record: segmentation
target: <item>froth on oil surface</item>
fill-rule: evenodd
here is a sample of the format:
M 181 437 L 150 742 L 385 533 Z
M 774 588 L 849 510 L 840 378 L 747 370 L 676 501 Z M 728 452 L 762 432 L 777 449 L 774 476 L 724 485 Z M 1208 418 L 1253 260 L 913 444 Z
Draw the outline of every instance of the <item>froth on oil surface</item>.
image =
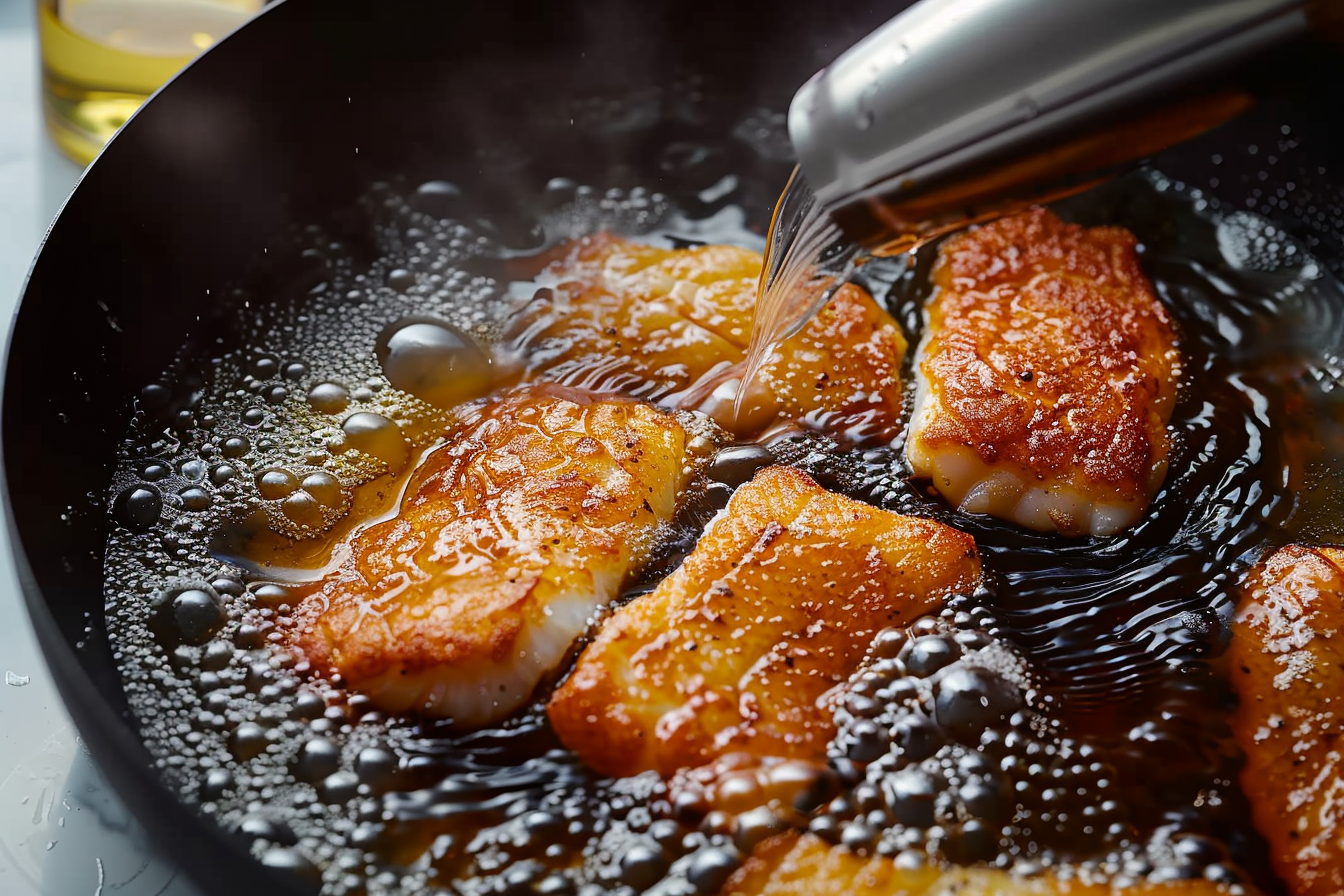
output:
M 373 187 L 361 205 L 364 237 L 299 230 L 257 292 L 236 294 L 241 342 L 205 355 L 188 353 L 142 394 L 108 500 L 117 526 L 108 544 L 107 622 L 127 694 L 158 765 L 183 798 L 253 839 L 259 860 L 321 880 L 328 893 L 502 892 L 714 892 L 754 843 L 790 820 L 692 803 L 658 779 L 598 780 L 561 747 L 534 706 L 498 728 L 465 736 L 433 724 L 382 716 L 359 695 L 297 673 L 274 624 L 289 608 L 285 581 L 328 568 L 349 529 L 393 512 L 408 474 L 451 422 L 454 404 L 489 384 L 488 350 L 525 285 L 507 281 L 509 260 L 603 228 L 654 241 L 761 243 L 740 207 L 737 177 L 729 171 L 684 195 L 586 186 L 558 177 L 544 188 L 543 213 L 524 227 L 455 218 L 463 192 L 449 182 Z M 1138 528 L 1106 541 L 1069 541 L 955 515 L 907 481 L 898 445 L 844 452 L 820 437 L 794 438 L 737 453 L 801 466 L 826 485 L 878 504 L 952 523 L 975 535 L 994 586 L 966 607 L 910 635 L 956 641 L 948 625 L 1012 646 L 1033 667 L 1042 710 L 1059 714 L 1073 734 L 1039 741 L 1081 782 L 1145 821 L 1146 843 L 1099 833 L 1077 849 L 1039 825 L 991 860 L 1013 868 L 1075 860 L 1083 874 L 1223 873 L 1229 851 L 1263 884 L 1255 837 L 1245 829 L 1223 717 L 1227 695 L 1206 661 L 1218 653 L 1238 573 L 1268 547 L 1289 538 L 1338 538 L 1334 508 L 1344 494 L 1344 422 L 1338 397 L 1344 293 L 1303 251 L 1261 217 L 1222 213 L 1199 193 L 1155 175 L 1128 179 L 1060 206 L 1067 218 L 1128 225 L 1144 243 L 1143 265 L 1179 321 L 1190 370 L 1175 417 L 1172 476 Z M 837 842 L 865 849 L 856 823 L 878 753 L 855 765 L 872 718 L 856 699 L 828 772 L 847 790 L 818 810 Z M 864 266 L 865 283 L 917 340 L 932 250 L 911 261 Z M 743 474 L 726 460 L 687 508 L 648 579 L 671 567 Z M 946 786 L 955 808 L 991 778 L 954 742 L 901 779 L 912 786 Z M 918 825 L 896 843 L 906 861 L 955 861 L 972 815 L 957 809 L 958 826 L 945 842 Z M 906 657 L 885 687 L 927 687 Z M 762 789 L 799 771 L 762 769 L 740 772 Z M 922 731 L 919 712 L 892 709 L 891 729 Z M 699 150 L 688 144 L 667 152 L 668 164 L 694 168 Z M 1159 755 L 1164 766 L 1161 789 L 1143 781 Z M 1200 866 L 1169 858 L 1199 848 L 1208 854 Z
M 594 836 L 619 839 L 625 813 L 643 807 L 655 781 L 597 782 L 559 748 L 534 712 L 461 743 L 413 720 L 383 719 L 360 697 L 295 673 L 294 658 L 277 646 L 274 619 L 288 611 L 287 581 L 311 578 L 340 561 L 340 544 L 349 531 L 394 512 L 409 473 L 448 427 L 459 402 L 483 395 L 491 385 L 491 348 L 514 301 L 504 277 L 507 260 L 604 227 L 636 236 L 673 221 L 687 240 L 759 242 L 727 200 L 695 222 L 678 213 L 666 197 L 647 189 L 597 189 L 556 177 L 545 188 L 548 211 L 533 228 L 510 233 L 486 222 L 458 223 L 445 215 L 461 196 L 455 185 L 436 180 L 405 190 L 377 184 L 361 203 L 368 231 L 357 246 L 313 226 L 294 233 L 254 291 L 234 293 L 239 343 L 203 357 L 188 349 L 161 380 L 144 387 L 108 499 L 117 530 L 108 543 L 108 623 L 127 694 L 161 769 L 180 795 L 256 841 L 259 860 L 321 880 L 329 893 L 421 893 L 433 878 L 477 877 L 482 888 L 514 865 L 498 848 L 468 848 L 471 832 L 497 828 L 501 844 L 529 835 L 574 841 L 568 864 Z

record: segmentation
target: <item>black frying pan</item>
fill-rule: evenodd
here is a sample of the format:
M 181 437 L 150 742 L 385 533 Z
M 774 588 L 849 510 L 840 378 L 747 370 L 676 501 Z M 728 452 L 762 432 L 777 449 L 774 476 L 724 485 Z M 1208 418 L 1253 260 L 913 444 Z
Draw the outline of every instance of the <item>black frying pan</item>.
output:
M 225 285 L 241 280 L 287 226 L 325 220 L 347 208 L 370 182 L 390 175 L 463 181 L 496 206 L 534 192 L 557 171 L 598 184 L 616 175 L 657 188 L 658 170 L 649 160 L 683 127 L 727 127 L 754 106 L 782 110 L 800 81 L 905 4 L 825 3 L 776 5 L 590 2 L 419 3 L 412 0 L 286 0 L 193 64 L 137 115 L 85 175 L 51 231 L 36 261 L 13 331 L 4 393 L 3 448 L 9 519 L 25 594 L 37 634 L 67 706 L 108 778 L 146 827 L 205 891 L 216 894 L 302 892 L 309 885 L 251 860 L 244 843 L 196 814 L 161 785 L 128 711 L 102 625 L 102 564 L 108 524 L 102 496 L 138 390 L 158 376 L 189 335 L 207 338 Z M 1163 155 L 1157 166 L 1237 207 L 1265 214 L 1305 242 L 1337 276 L 1344 270 L 1344 55 L 1298 53 L 1275 61 L 1274 86 L 1255 111 L 1228 127 Z M 671 103 L 643 100 L 639 113 L 621 121 L 560 121 L 552 112 L 590 94 L 644 96 L 673 77 L 701 76 L 708 99 L 691 122 Z M 747 178 L 746 204 L 764 221 L 789 162 L 761 155 Z

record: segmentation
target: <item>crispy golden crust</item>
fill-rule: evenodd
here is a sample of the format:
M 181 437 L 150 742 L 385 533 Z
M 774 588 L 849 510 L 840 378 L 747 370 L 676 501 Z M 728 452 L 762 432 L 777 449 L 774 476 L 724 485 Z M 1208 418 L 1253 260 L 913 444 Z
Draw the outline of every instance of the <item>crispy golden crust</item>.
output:
M 546 671 L 549 654 L 564 654 L 577 631 L 557 634 L 560 644 L 548 640 L 556 625 L 581 628 L 585 616 L 614 596 L 629 569 L 643 559 L 656 527 L 673 515 L 678 494 L 687 477 L 686 433 L 674 417 L 632 400 L 594 398 L 554 387 L 526 387 L 467 412 L 445 446 L 431 453 L 412 477 L 397 517 L 370 527 L 354 537 L 348 562 L 310 589 L 295 612 L 290 640 L 316 670 L 369 690 L 377 703 L 395 711 L 413 708 L 475 724 L 477 716 L 499 717 L 523 701 Z M 489 712 L 441 704 L 455 686 L 491 682 L 493 675 L 516 684 L 492 698 Z
M 1060 481 L 1105 500 L 1147 502 L 1160 484 L 1169 447 L 1166 430 L 1181 369 L 1174 325 L 1139 267 L 1133 235 L 1117 227 L 1086 228 L 1063 222 L 1051 212 L 1037 208 L 952 237 L 943 245 L 932 277 L 937 290 L 927 309 L 927 335 L 917 367 L 928 399 L 910 440 L 920 443 L 912 458 L 945 449 L 970 449 L 984 465 L 1012 470 L 1026 481 Z
M 721 896 L 1218 896 L 1232 893 L 1226 886 L 1202 880 L 1183 880 L 1164 883 L 1139 883 L 1120 886 L 1063 879 L 1051 873 L 1022 878 L 994 868 L 938 868 L 899 869 L 891 859 L 882 857 L 862 857 L 840 847 L 831 847 L 815 835 L 790 833 L 777 836 L 759 845 L 721 891 Z M 1253 896 L 1257 891 L 1246 885 L 1237 893 Z
M 599 772 L 619 777 L 652 768 L 666 775 L 730 752 L 823 760 L 834 729 L 822 695 L 850 677 L 876 631 L 925 613 L 951 592 L 972 588 L 979 579 L 979 559 L 971 537 L 931 521 L 905 517 L 826 492 L 800 472 L 786 468 L 767 468 L 738 490 L 680 568 L 651 593 L 635 599 L 609 618 L 547 707 L 549 716 L 563 743 Z
M 1270 845 L 1272 863 L 1295 896 L 1336 896 L 1344 891 L 1344 725 L 1344 550 L 1291 545 L 1276 552 L 1250 574 L 1234 625 L 1229 657 L 1232 678 L 1241 701 L 1234 723 L 1235 737 L 1248 757 L 1240 781 L 1251 804 L 1254 823 Z
M 749 337 L 762 258 L 756 253 L 722 244 L 679 250 L 654 248 L 602 233 L 562 247 L 541 278 L 556 285 L 523 308 L 513 325 L 528 361 L 524 376 L 596 390 L 616 390 L 662 402 L 698 404 L 704 386 L 743 360 Z M 784 344 L 761 372 L 740 421 L 730 418 L 731 403 L 718 402 L 706 407 L 724 425 L 746 435 L 780 419 L 824 429 L 852 442 L 889 440 L 896 434 L 901 412 L 900 366 L 907 346 L 901 330 L 861 287 L 842 287 L 828 307 L 799 334 Z

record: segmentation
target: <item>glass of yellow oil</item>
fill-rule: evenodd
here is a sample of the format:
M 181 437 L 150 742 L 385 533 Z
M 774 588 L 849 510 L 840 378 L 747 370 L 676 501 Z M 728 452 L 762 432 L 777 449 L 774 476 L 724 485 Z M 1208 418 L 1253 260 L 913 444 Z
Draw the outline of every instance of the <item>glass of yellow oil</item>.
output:
M 257 12 L 265 0 L 37 0 L 45 121 L 48 132 L 63 152 L 81 164 L 87 164 L 121 125 L 151 93 L 196 56 Z

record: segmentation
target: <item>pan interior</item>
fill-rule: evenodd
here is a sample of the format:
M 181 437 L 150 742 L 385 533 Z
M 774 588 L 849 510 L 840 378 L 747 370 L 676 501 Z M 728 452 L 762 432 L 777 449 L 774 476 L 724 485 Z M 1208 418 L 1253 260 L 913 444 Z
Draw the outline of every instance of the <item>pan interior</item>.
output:
M 276 620 L 291 610 L 286 587 L 315 574 L 293 566 L 291 502 L 315 476 L 341 484 L 309 522 L 338 522 L 361 487 L 395 494 L 400 479 L 343 450 L 342 421 L 370 414 L 415 447 L 432 445 L 451 417 L 390 384 L 379 345 L 406 322 L 443 322 L 488 346 L 537 287 L 516 273 L 562 241 L 606 229 L 665 247 L 724 241 L 759 249 L 769 195 L 790 167 L 780 114 L 753 108 L 731 125 L 659 113 L 696 108 L 692 79 L 653 97 L 585 100 L 586 130 L 628 128 L 648 150 L 644 166 L 594 174 L 575 156 L 499 148 L 502 172 L 494 188 L 444 179 L 379 182 L 327 224 L 295 228 L 250 279 L 231 289 L 201 338 L 143 390 L 107 499 L 117 525 L 108 543 L 107 623 L 142 734 L 173 786 L 226 827 L 250 833 L 263 862 L 321 877 L 330 892 L 411 892 L 447 879 L 484 892 L 510 878 L 573 888 L 616 880 L 634 886 L 693 887 L 705 854 L 729 868 L 743 857 L 729 835 L 701 829 L 670 811 L 667 786 L 654 775 L 612 782 L 592 775 L 557 742 L 538 703 L 500 727 L 463 736 L 442 725 L 382 716 L 363 697 L 293 672 L 294 658 L 278 646 Z M 1337 398 L 1344 287 L 1301 243 L 1268 220 L 1150 168 L 1058 205 L 1060 215 L 1087 224 L 1123 224 L 1141 238 L 1145 268 L 1178 321 L 1188 373 L 1174 418 L 1173 470 L 1148 519 L 1120 537 L 1077 542 L 951 512 L 908 480 L 898 445 L 847 451 L 816 435 L 774 443 L 775 457 L 858 499 L 952 524 L 974 534 L 993 576 L 993 588 L 974 599 L 996 619 L 994 633 L 1022 651 L 1079 740 L 1109 757 L 1139 839 L 1034 836 L 1014 861 L 1161 863 L 1171 840 L 1198 835 L 1219 843 L 1206 865 L 1237 857 L 1267 887 L 1260 840 L 1248 829 L 1225 719 L 1231 700 L 1216 670 L 1240 575 L 1266 551 L 1287 541 L 1337 539 L 1344 429 Z M 913 257 L 864 265 L 860 277 L 917 341 L 935 245 Z M 629 592 L 640 594 L 677 563 L 724 495 L 709 487 L 688 503 L 653 570 Z M 957 858 L 956 833 L 922 843 L 932 861 Z M 658 875 L 621 864 L 631 849 L 657 855 Z M 1153 742 L 1163 743 L 1162 771 L 1152 771 Z
M 241 613 L 265 582 L 230 562 L 222 526 L 185 508 L 194 486 L 216 499 L 225 448 L 203 418 L 263 449 L 243 415 L 258 407 L 282 435 L 321 375 L 355 380 L 371 359 L 342 345 L 320 357 L 284 328 L 315 307 L 359 291 L 368 329 L 441 291 L 456 302 L 499 295 L 506 258 L 578 229 L 606 223 L 651 238 L 754 240 L 790 164 L 778 114 L 792 86 L 875 23 L 861 15 L 821 24 L 796 11 L 776 17 L 760 44 L 808 48 L 763 59 L 730 53 L 753 10 L 713 32 L 672 15 L 665 42 L 610 4 L 526 10 L 536 27 L 516 28 L 519 10 L 501 2 L 472 20 L 409 25 L 404 6 L 370 14 L 366 3 L 289 0 L 201 61 L 134 121 L 84 179 L 38 261 L 15 332 L 5 396 L 5 455 L 12 515 L 31 574 L 27 587 L 36 612 L 54 620 L 43 641 L 82 725 L 113 780 L 124 790 L 143 754 L 116 737 L 117 720 L 80 705 L 132 706 L 130 722 L 177 796 L 245 834 L 267 863 L 323 877 L 334 893 L 370 885 L 387 869 L 399 869 L 393 889 L 457 870 L 446 828 L 490 823 L 499 806 L 554 782 L 575 805 L 635 806 L 646 793 L 593 780 L 550 747 L 537 716 L 465 742 L 411 723 L 387 722 L 344 696 L 314 719 L 313 689 L 242 629 Z M 1222 698 L 1200 671 L 1216 655 L 1237 575 L 1264 550 L 1284 539 L 1339 540 L 1339 308 L 1334 278 L 1344 269 L 1344 201 L 1332 139 L 1340 98 L 1292 90 L 1231 127 L 1155 160 L 1157 171 L 1069 203 L 1060 212 L 1086 223 L 1121 222 L 1141 236 L 1150 268 L 1201 362 L 1177 416 L 1190 475 L 1173 478 L 1159 502 L 1184 512 L 1157 516 L 1131 538 L 1082 549 L 975 524 L 998 575 L 999 614 L 1008 638 L 1032 654 L 1077 708 L 1080 724 L 1138 707 Z M 147 606 L 204 584 L 226 606 L 228 650 L 180 643 L 153 630 Z M 910 491 L 882 454 L 811 466 L 829 484 L 899 509 L 938 517 L 944 511 Z M 872 285 L 914 334 L 927 256 Z M 325 777 L 298 767 L 300 741 L 326 739 L 340 755 Z M 444 218 L 416 188 L 432 181 L 459 186 L 461 205 Z M 1125 608 L 1086 628 L 1071 613 L 1096 594 Z M 1290 81 L 1333 84 L 1333 63 L 1303 58 Z M 516 45 L 493 55 L 469 35 L 508 32 Z M 394 270 L 415 270 L 419 292 L 402 294 L 387 284 Z M 486 250 L 466 257 L 451 245 L 460 225 Z M 52 375 L 52 335 L 78 368 Z M 305 431 L 264 451 L 308 450 Z M 279 720 L 259 733 L 242 725 L 249 713 Z M 113 606 L 103 633 L 104 559 Z M 1160 568 L 1133 601 L 1133 578 Z M 254 775 L 237 758 L 260 745 Z M 372 847 L 379 863 L 345 868 Z M 308 822 L 286 799 L 316 805 Z M 1163 669 L 1191 672 L 1182 690 Z M 142 486 L 154 496 L 132 503 L 126 492 Z M 166 462 L 162 478 L 146 477 L 150 462 Z M 1221 410 L 1203 419 L 1201 399 Z

